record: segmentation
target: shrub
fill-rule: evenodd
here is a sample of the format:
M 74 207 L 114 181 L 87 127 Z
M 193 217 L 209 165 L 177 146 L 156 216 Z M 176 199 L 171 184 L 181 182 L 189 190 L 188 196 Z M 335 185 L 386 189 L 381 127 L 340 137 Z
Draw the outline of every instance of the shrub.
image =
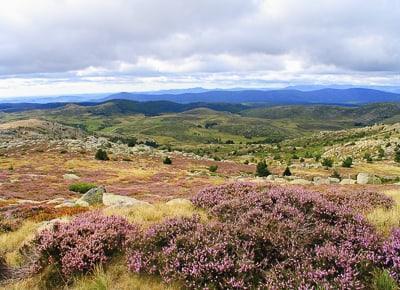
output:
M 363 157 L 366 161 L 370 163 L 371 162 L 373 161 L 370 153 L 365 153 Z
M 395 159 L 394 157 L 395 162 L 396 162 L 400 163 L 400 150 L 397 150 L 395 153 Z
M 324 158 L 322 162 L 321 161 L 322 166 L 328 167 L 332 167 L 333 165 L 333 160 L 330 158 Z
M 265 161 L 265 160 L 258 163 L 256 169 L 256 176 L 262 177 L 266 177 L 266 176 L 270 175 L 270 170 L 269 172 L 268 167 Z
M 385 152 L 383 148 L 379 148 L 378 151 L 378 157 L 380 158 L 384 158 L 385 156 Z
M 288 166 L 287 166 L 284 171 L 282 175 L 285 176 L 291 176 L 292 174 Z
M 216 165 L 212 165 L 209 167 L 209 171 L 212 172 L 216 172 L 218 170 L 218 166 Z
M 109 159 L 108 155 L 106 151 L 102 149 L 98 149 L 95 155 L 95 159 L 105 161 L 109 160 Z
M 349 168 L 351 167 L 353 163 L 353 159 L 351 157 L 347 157 L 344 161 L 343 159 L 342 166 L 342 167 Z
M 395 280 L 391 277 L 389 272 L 386 270 L 377 270 L 379 271 L 375 271 L 374 276 L 372 283 L 372 289 L 381 290 L 398 290 L 399 288 Z
M 1 282 L 9 278 L 11 274 L 10 268 L 8 266 L 5 259 L 1 256 L 0 257 L 0 285 L 1 283 Z
M 400 228 L 398 228 L 393 230 L 391 235 L 387 241 L 383 245 L 381 254 L 379 256 L 380 260 L 382 264 L 389 272 L 392 278 L 393 277 L 399 284 L 400 280 Z
M 336 178 L 340 180 L 342 179 L 341 176 L 337 170 L 333 170 L 331 177 L 334 178 Z
M 102 215 L 97 212 L 79 215 L 68 223 L 55 223 L 53 230 L 47 229 L 40 232 L 34 241 L 35 247 L 38 257 L 36 263 L 36 270 L 39 271 L 48 265 L 53 265 L 60 269 L 63 276 L 71 278 L 71 274 L 85 273 L 93 270 L 96 265 L 103 264 L 108 261 L 111 257 L 120 252 L 124 245 L 127 235 L 134 235 L 136 228 L 121 217 L 112 216 L 108 217 Z
M 75 192 L 81 193 L 83 194 L 90 190 L 91 189 L 96 187 L 96 185 L 92 183 L 80 182 L 78 183 L 74 183 L 69 186 L 69 190 Z
M 275 154 L 273 158 L 273 160 L 281 160 L 281 155 L 279 154 Z
M 319 193 L 307 191 L 301 188 L 268 187 L 262 188 L 249 184 L 236 183 L 224 186 L 206 188 L 197 194 L 192 200 L 196 206 L 206 209 L 213 215 L 213 222 L 203 224 L 198 217 L 173 219 L 152 227 L 129 240 L 128 247 L 128 265 L 130 270 L 134 272 L 160 275 L 167 283 L 175 279 L 185 283 L 186 288 L 233 289 L 237 288 L 258 289 L 345 289 L 368 288 L 372 283 L 374 271 L 379 264 L 376 258 L 382 242 L 374 229 L 364 219 L 345 207 L 336 205 Z M 389 243 L 388 251 L 392 253 L 393 243 Z M 388 268 L 397 261 L 388 261 Z M 391 255 L 397 259 L 398 255 Z
M 163 159 L 163 164 L 170 165 L 172 164 L 172 161 L 168 156 Z

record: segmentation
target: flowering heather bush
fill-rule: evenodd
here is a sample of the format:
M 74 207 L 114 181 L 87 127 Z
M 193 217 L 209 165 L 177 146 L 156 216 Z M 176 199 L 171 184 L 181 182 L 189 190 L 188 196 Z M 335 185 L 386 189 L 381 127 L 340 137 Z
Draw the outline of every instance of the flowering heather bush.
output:
M 379 257 L 384 266 L 389 270 L 392 277 L 400 283 L 400 228 L 396 228 L 392 233 L 388 240 L 384 242 L 382 249 L 381 255 Z
M 358 189 L 350 192 L 342 191 L 336 189 L 332 190 L 332 189 L 327 192 L 323 193 L 323 196 L 330 201 L 334 202 L 337 205 L 341 206 L 345 206 L 357 212 L 363 212 L 371 210 L 378 207 L 388 209 L 394 206 L 394 200 L 390 197 L 384 194 L 372 191 L 366 190 L 362 190 Z
M 194 205 L 207 209 L 214 216 L 215 222 L 202 224 L 198 218 L 189 218 L 173 219 L 152 227 L 129 240 L 128 247 L 128 265 L 131 271 L 139 273 L 160 274 L 166 281 L 177 280 L 182 281 L 189 288 L 209 288 L 224 289 L 228 288 L 307 289 L 311 288 L 338 289 L 352 289 L 365 288 L 371 284 L 372 274 L 377 267 L 382 266 L 381 259 L 376 256 L 381 251 L 382 241 L 373 228 L 347 204 L 336 204 L 321 194 L 294 187 L 272 187 L 262 188 L 249 184 L 238 183 L 205 189 L 193 198 Z M 386 246 L 384 254 L 395 251 L 397 238 L 393 238 Z M 399 255 L 396 251 L 386 263 L 384 267 L 393 268 L 392 264 L 397 263 Z
M 251 249 L 251 244 L 245 241 L 237 240 L 236 231 L 225 224 L 218 222 L 206 225 L 199 222 L 198 216 L 192 218 L 172 219 L 160 225 L 154 226 L 145 233 L 142 238 L 133 239 L 130 243 L 128 262 L 129 269 L 134 272 L 146 272 L 152 274 L 159 274 L 168 282 L 175 280 L 184 281 L 187 287 L 198 289 L 212 287 L 223 289 L 230 288 L 241 288 L 245 285 L 256 284 L 262 271 L 253 260 L 253 253 Z
M 63 275 L 66 276 L 77 273 L 84 273 L 90 271 L 98 264 L 104 264 L 111 257 L 122 250 L 128 233 L 133 236 L 136 228 L 121 217 L 109 216 L 111 217 L 104 216 L 97 212 L 79 215 L 68 223 L 57 223 L 52 230 L 48 229 L 41 232 L 36 238 L 35 243 L 39 258 L 36 267 L 40 270 L 46 265 L 53 264 L 60 268 Z

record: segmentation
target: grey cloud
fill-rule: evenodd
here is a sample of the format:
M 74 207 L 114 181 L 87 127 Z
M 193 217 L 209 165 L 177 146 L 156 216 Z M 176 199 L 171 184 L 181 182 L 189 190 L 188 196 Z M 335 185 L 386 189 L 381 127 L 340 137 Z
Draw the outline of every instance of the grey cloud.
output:
M 387 71 L 392 73 L 400 71 L 400 33 L 398 27 L 400 16 L 400 1 L 350 0 L 263 0 L 130 0 L 97 1 L 93 0 L 40 0 L 36 1 L 12 1 L 19 4 L 7 4 L 0 12 L 0 75 L 33 74 L 37 73 L 56 74 L 83 70 L 89 67 L 105 68 L 103 74 L 160 74 L 169 72 L 169 68 L 180 67 L 187 62 L 187 69 L 183 69 L 181 73 L 253 71 L 285 71 L 287 59 L 297 60 L 302 63 L 302 68 L 305 72 L 324 73 L 324 71 L 315 72 L 315 68 L 333 67 L 339 72 L 348 71 L 349 75 L 354 71 L 364 72 Z M 155 60 L 166 66 L 144 66 L 142 59 Z M 119 63 L 130 64 L 133 68 L 120 72 Z

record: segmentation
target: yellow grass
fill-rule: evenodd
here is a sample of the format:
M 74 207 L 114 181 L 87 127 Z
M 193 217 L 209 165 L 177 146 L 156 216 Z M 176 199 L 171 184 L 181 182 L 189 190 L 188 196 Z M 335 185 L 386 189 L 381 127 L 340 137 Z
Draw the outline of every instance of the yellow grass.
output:
M 4 233 L 0 235 L 0 252 L 5 255 L 7 262 L 12 265 L 17 265 L 21 262 L 18 250 L 24 241 L 28 241 L 33 239 L 39 224 L 31 221 L 27 221 L 16 231 L 8 233 Z
M 394 199 L 395 203 L 394 207 L 388 210 L 380 208 L 376 209 L 370 213 L 369 213 L 367 217 L 369 221 L 373 223 L 380 231 L 386 235 L 390 233 L 393 228 L 400 226 L 400 190 L 390 190 L 385 192 L 386 194 Z
M 178 285 L 167 285 L 162 282 L 160 278 L 153 276 L 136 275 L 127 271 L 125 259 L 120 258 L 105 269 L 99 268 L 96 269 L 93 275 L 80 278 L 77 279 L 71 289 L 78 290 L 112 290 L 110 289 L 127 290 L 133 289 L 138 290 L 168 290 L 179 289 Z
M 146 227 L 147 226 L 154 223 L 159 222 L 167 218 L 178 217 L 189 217 L 195 214 L 199 214 L 203 219 L 206 219 L 207 214 L 203 211 L 196 209 L 194 206 L 186 204 L 177 204 L 169 205 L 165 203 L 158 203 L 151 206 L 145 205 L 123 208 L 108 208 L 104 210 L 104 213 L 108 215 L 117 215 L 122 216 L 126 218 L 131 222 L 140 224 Z
M 397 164 L 393 163 L 383 162 L 376 162 L 372 163 L 364 163 L 357 165 L 354 166 L 354 171 L 357 172 L 364 172 L 374 174 L 380 176 L 384 176 L 386 175 L 391 176 L 396 175 L 400 175 L 400 168 Z

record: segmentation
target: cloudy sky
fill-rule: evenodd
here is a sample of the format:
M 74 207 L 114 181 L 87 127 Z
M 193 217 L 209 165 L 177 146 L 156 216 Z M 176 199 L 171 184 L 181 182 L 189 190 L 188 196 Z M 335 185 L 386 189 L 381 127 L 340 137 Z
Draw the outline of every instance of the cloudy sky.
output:
M 2 1 L 0 13 L 0 97 L 128 91 L 140 91 L 203 86 L 207 88 L 250 87 L 282 87 L 287 85 L 310 84 L 400 85 L 400 1 L 395 0 L 167 0 L 14 0 Z

